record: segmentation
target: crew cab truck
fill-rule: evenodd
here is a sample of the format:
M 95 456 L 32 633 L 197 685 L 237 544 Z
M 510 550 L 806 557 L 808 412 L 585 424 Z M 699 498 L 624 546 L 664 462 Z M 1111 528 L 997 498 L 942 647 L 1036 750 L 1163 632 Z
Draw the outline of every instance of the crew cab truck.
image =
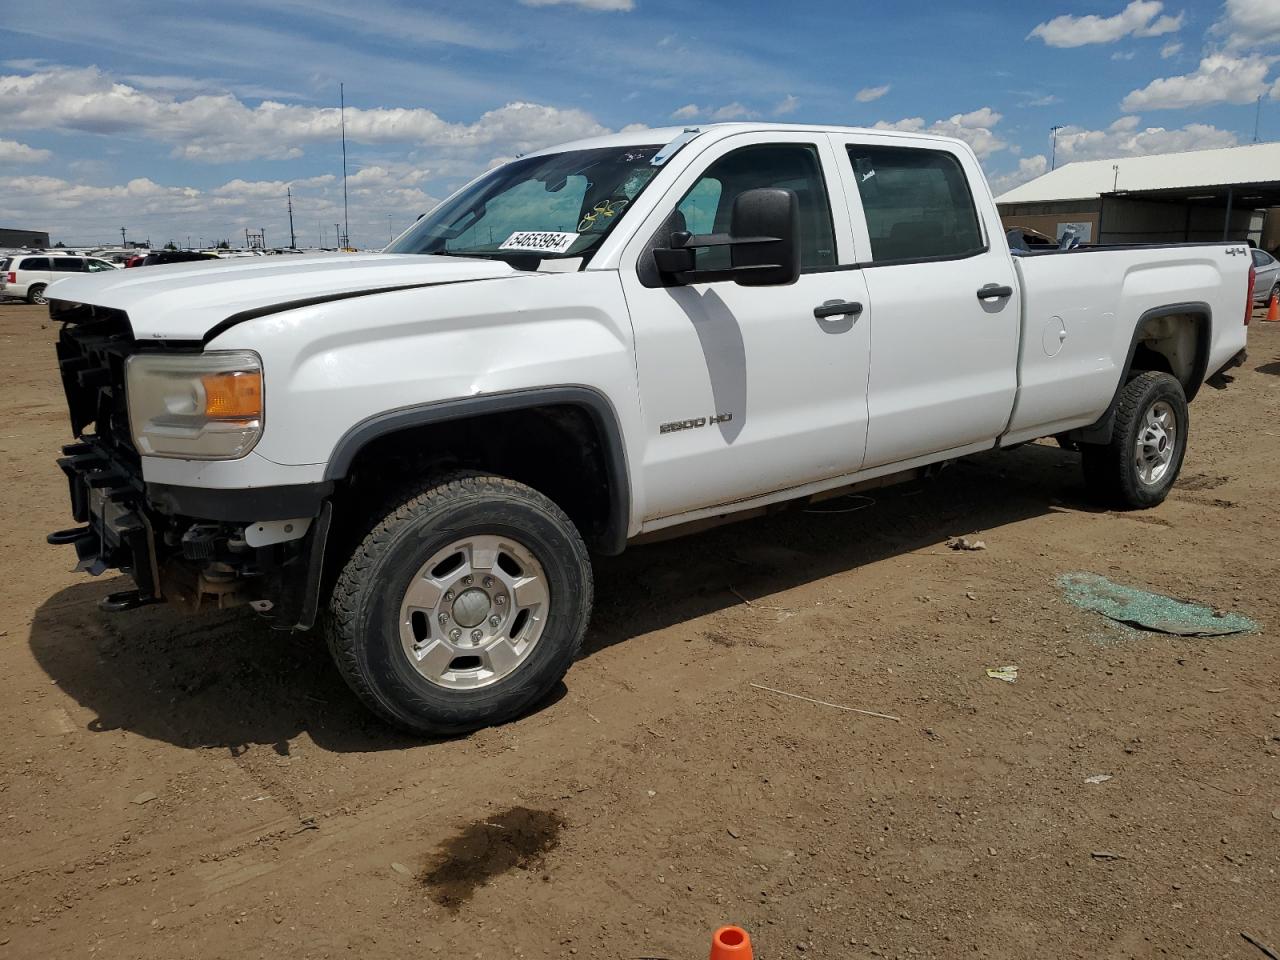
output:
M 75 437 L 61 457 L 78 526 L 49 536 L 74 548 L 85 571 L 126 570 L 137 587 L 105 598 L 114 611 L 163 600 L 193 611 L 247 602 L 282 629 L 321 628 L 353 691 L 380 717 L 418 733 L 453 733 L 514 718 L 546 694 L 573 663 L 594 602 L 590 551 L 615 555 L 633 540 L 908 476 L 966 455 L 1050 436 L 1081 450 L 1087 486 L 1113 505 L 1141 508 L 1163 501 L 1188 449 L 1188 404 L 1205 380 L 1243 358 L 1250 304 L 1250 256 L 1244 243 L 1088 248 L 1013 256 L 974 153 L 962 142 L 913 133 L 790 125 L 732 124 L 620 133 L 529 154 L 486 173 L 449 197 L 378 254 L 263 258 L 237 263 L 187 263 L 63 280 L 48 288 L 51 315 L 63 325 L 57 350 Z

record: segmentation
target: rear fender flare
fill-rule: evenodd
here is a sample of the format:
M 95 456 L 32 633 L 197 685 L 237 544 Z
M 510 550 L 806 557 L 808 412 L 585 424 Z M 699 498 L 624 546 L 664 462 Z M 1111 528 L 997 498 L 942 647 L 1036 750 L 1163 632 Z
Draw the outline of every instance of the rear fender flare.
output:
M 1197 326 L 1197 344 L 1196 359 L 1189 382 L 1185 386 L 1186 398 L 1189 403 L 1196 395 L 1207 374 L 1207 367 L 1212 337 L 1212 310 L 1207 302 L 1185 302 L 1160 306 L 1145 311 L 1135 323 L 1126 358 L 1106 411 L 1094 424 L 1068 432 L 1069 439 L 1083 443 L 1105 443 L 1110 442 L 1119 395 L 1128 380 L 1144 325 L 1150 320 L 1166 316 L 1189 315 L 1202 320 Z

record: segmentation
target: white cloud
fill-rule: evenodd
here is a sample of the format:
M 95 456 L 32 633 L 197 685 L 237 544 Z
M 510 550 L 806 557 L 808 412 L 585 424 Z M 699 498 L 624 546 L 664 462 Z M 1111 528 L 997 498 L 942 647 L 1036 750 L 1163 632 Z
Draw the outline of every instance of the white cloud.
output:
M 924 118 L 916 117 L 891 122 L 879 121 L 874 125 L 874 129 L 895 130 L 933 134 L 958 138 L 969 144 L 980 159 L 984 159 L 1008 146 L 1007 142 L 999 138 L 992 130 L 1002 119 L 1003 115 L 985 106 L 968 113 L 960 114 L 926 125 Z
M 8 163 L 19 164 L 39 163 L 50 159 L 52 155 L 49 150 L 33 148 L 23 143 L 4 139 L 0 139 L 0 164 Z
M 19 221 L 47 230 L 66 243 L 79 244 L 111 241 L 123 223 L 133 238 L 149 238 L 158 245 L 172 239 L 185 246 L 188 231 L 193 242 L 223 238 L 242 243 L 245 228 L 265 229 L 270 246 L 289 243 L 285 191 L 292 188 L 296 229 L 300 245 L 317 245 L 321 226 L 332 244 L 333 224 L 343 219 L 341 180 L 331 174 L 291 181 L 248 181 L 238 178 L 207 190 L 186 186 L 161 185 L 147 178 L 136 178 L 124 184 L 97 186 L 46 176 L 10 177 L 6 186 L 15 192 L 8 206 Z M 393 165 L 366 167 L 349 177 L 352 239 L 366 248 L 385 245 L 390 231 L 399 232 L 438 201 L 417 185 L 422 172 Z M 183 230 L 182 236 L 171 236 L 173 230 Z
M 1241 104 L 1252 102 L 1267 90 L 1266 77 L 1270 69 L 1269 61 L 1261 56 L 1234 57 L 1229 54 L 1215 53 L 1203 58 L 1195 71 L 1185 75 L 1155 79 L 1144 88 L 1130 92 L 1120 104 L 1125 111 L 1184 108 L 1222 102 Z
M 1233 49 L 1263 46 L 1280 42 L 1280 5 L 1273 0 L 1226 0 L 1222 19 L 1210 29 L 1213 34 L 1225 37 L 1228 46 Z
M 671 113 L 671 119 L 679 121 L 689 121 L 699 117 L 706 117 L 713 122 L 722 122 L 757 118 L 761 115 L 737 100 L 719 107 L 704 107 L 694 103 L 685 104 Z M 780 116 L 794 111 L 800 105 L 797 98 L 789 96 L 774 108 L 774 114 Z
M 1115 51 L 1110 56 L 1111 61 L 1130 61 L 1134 59 L 1136 55 L 1135 51 L 1130 50 L 1128 51 Z
M 1048 168 L 1048 159 L 1043 155 L 1036 155 L 1020 159 L 1016 170 L 989 177 L 989 184 L 994 195 L 998 196 L 1018 186 L 1044 174 Z
M 1182 42 L 1170 42 L 1163 45 L 1160 50 L 1160 57 L 1163 59 L 1168 59 L 1177 55 L 1183 48 Z
M 1142 127 L 1140 119 L 1135 116 L 1123 116 L 1104 130 L 1094 130 L 1073 126 L 1066 126 L 1058 132 L 1057 143 L 1058 164 L 1072 161 L 1148 155 L 1233 146 L 1239 142 L 1236 133 L 1207 124 L 1193 123 L 1174 129 L 1159 127 Z
M 711 120 L 716 121 L 728 121 L 746 119 L 756 116 L 754 112 L 738 101 L 734 101 L 715 110 L 711 114 Z
M 787 95 L 782 101 L 773 108 L 772 113 L 775 116 L 784 116 L 793 113 L 798 109 L 800 102 L 798 98 L 793 95 Z
M 1053 105 L 1062 102 L 1059 96 L 1052 94 L 1048 94 L 1035 97 L 1026 101 L 1023 105 L 1033 107 L 1041 107 Z
M 881 98 L 890 91 L 892 85 L 886 84 L 885 85 L 866 87 L 859 90 L 855 95 L 855 100 L 861 103 L 865 103 L 872 102 Z
M 558 5 L 575 5 L 589 10 L 602 11 L 618 11 L 627 12 L 634 9 L 634 0 L 520 0 L 521 3 L 527 6 L 538 7 Z
M 1175 32 L 1180 29 L 1183 21 L 1183 14 L 1161 16 L 1163 5 L 1159 0 L 1133 0 L 1120 13 L 1110 17 L 1062 15 L 1034 27 L 1026 39 L 1038 38 L 1051 47 L 1070 48 L 1093 44 L 1114 43 L 1126 36 L 1153 37 Z
M 339 137 L 339 112 L 336 108 L 288 104 L 267 100 L 251 107 L 230 93 L 182 98 L 155 94 L 114 80 L 95 67 L 81 69 L 57 68 L 34 74 L 0 76 L 0 126 L 140 137 L 171 144 L 173 157 L 213 162 L 262 158 L 278 159 L 300 157 L 305 147 L 318 143 L 332 144 Z M 347 108 L 346 131 L 349 142 L 371 144 L 414 144 L 457 154 L 471 154 L 478 151 L 520 153 L 554 143 L 603 133 L 607 130 L 584 111 L 514 101 L 486 113 L 472 123 L 449 123 L 425 108 Z

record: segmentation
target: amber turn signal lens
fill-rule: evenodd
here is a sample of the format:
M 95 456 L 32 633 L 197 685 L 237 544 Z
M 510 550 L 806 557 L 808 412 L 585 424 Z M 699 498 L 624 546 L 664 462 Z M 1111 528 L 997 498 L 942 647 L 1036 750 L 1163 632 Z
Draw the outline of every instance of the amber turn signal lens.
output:
M 200 379 L 205 392 L 205 416 L 218 419 L 258 419 L 262 413 L 262 378 L 260 372 L 242 372 L 241 371 L 205 375 Z

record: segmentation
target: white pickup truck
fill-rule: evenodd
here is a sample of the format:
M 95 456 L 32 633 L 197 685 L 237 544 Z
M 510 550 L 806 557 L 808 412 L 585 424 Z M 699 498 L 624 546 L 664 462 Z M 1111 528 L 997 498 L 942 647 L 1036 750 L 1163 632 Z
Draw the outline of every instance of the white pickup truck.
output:
M 76 548 L 83 570 L 123 569 L 137 586 L 103 601 L 115 611 L 165 599 L 191 610 L 248 603 L 281 628 L 308 629 L 319 619 L 343 675 L 366 705 L 391 722 L 420 733 L 458 732 L 516 717 L 549 691 L 576 658 L 593 606 L 590 550 L 613 555 L 637 538 L 908 476 L 957 457 L 1050 436 L 1081 450 L 1087 485 L 1117 506 L 1148 507 L 1165 498 L 1186 453 L 1189 402 L 1204 380 L 1243 358 L 1251 297 L 1251 257 L 1243 242 L 1095 248 L 1012 256 L 976 157 L 963 142 L 917 134 L 790 125 L 732 124 L 616 134 L 541 151 L 486 172 L 425 215 L 382 253 L 178 264 L 62 280 L 47 289 L 52 317 L 64 323 L 57 351 L 76 441 L 62 451 L 77 526 L 48 537 Z

